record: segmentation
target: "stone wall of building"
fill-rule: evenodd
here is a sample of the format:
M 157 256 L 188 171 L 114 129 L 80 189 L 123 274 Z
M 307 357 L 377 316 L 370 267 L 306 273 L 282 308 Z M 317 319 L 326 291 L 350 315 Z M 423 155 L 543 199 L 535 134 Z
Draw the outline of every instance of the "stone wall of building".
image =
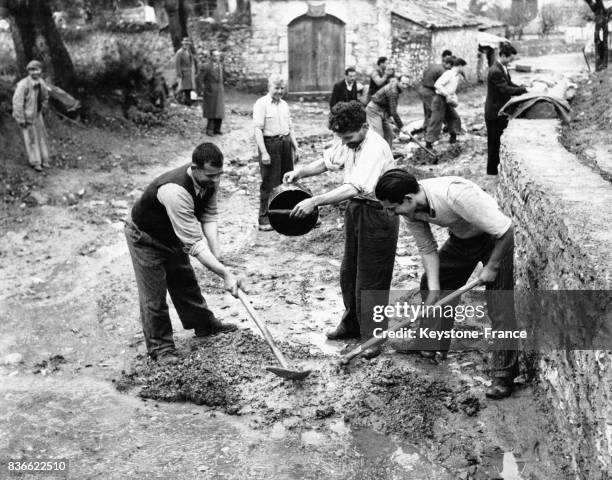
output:
M 431 53 L 433 61 L 440 62 L 442 52 L 446 49 L 450 49 L 455 56 L 463 58 L 468 63 L 464 70 L 467 81 L 473 83 L 477 81 L 478 47 L 478 29 L 475 27 L 465 28 L 454 28 L 435 30 L 432 36 L 432 44 Z
M 394 66 L 398 72 L 408 76 L 412 85 L 417 85 L 421 80 L 423 73 L 432 61 L 431 51 L 432 33 L 431 31 L 413 22 L 412 22 L 392 13 L 391 18 L 392 36 L 390 41 L 391 45 L 391 58 Z
M 250 38 L 245 44 L 243 55 L 245 67 L 251 74 L 268 76 L 274 72 L 288 76 L 288 44 L 287 27 L 290 22 L 308 12 L 308 2 L 299 0 L 280 1 L 276 0 L 265 0 L 251 2 L 252 22 L 252 33 Z M 325 12 L 338 18 L 344 22 L 346 35 L 345 66 L 355 66 L 361 74 L 371 70 L 379 56 L 389 54 L 386 40 L 390 34 L 390 21 L 385 8 L 380 8 L 378 0 L 357 0 L 349 2 L 341 0 L 324 1 Z
M 612 214 L 612 185 L 597 172 L 582 164 L 558 142 L 559 125 L 557 120 L 512 120 L 502 138 L 500 181 L 498 191 L 502 208 L 513 217 L 515 224 L 515 288 L 520 291 L 560 291 L 564 290 L 609 291 L 612 286 L 612 231 L 609 224 Z M 539 377 L 538 388 L 543 390 L 547 408 L 550 412 L 552 431 L 542 433 L 556 435 L 558 444 L 571 461 L 575 478 L 598 480 L 609 479 L 612 467 L 612 347 L 608 346 L 603 350 L 581 350 L 547 349 L 528 356 Z M 589 299 L 583 309 L 567 308 L 554 304 L 547 305 L 553 315 L 547 315 L 547 323 L 523 310 L 521 304 L 517 302 L 517 321 L 529 331 L 554 331 L 557 342 L 575 340 L 568 332 L 588 335 L 595 331 L 612 332 L 612 307 L 607 293 L 585 292 Z

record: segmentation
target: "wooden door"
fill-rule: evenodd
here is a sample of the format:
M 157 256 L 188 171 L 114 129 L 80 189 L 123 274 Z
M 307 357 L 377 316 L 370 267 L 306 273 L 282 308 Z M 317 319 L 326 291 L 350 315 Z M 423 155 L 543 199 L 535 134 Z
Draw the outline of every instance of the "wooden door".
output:
M 335 83 L 344 77 L 345 59 L 345 27 L 342 21 L 331 15 L 317 16 L 302 15 L 290 23 L 288 29 L 288 38 L 289 92 L 307 92 L 330 91 Z

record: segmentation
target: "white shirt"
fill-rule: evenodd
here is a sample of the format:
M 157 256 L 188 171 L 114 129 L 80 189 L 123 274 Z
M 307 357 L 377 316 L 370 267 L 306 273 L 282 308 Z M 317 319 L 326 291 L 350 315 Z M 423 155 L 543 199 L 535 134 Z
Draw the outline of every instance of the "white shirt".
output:
M 288 135 L 292 128 L 288 103 L 281 99 L 275 103 L 272 99 L 272 95 L 268 94 L 258 99 L 255 103 L 253 109 L 253 119 L 255 128 L 262 130 L 264 136 Z
M 432 253 L 437 250 L 437 245 L 429 225 L 431 223 L 448 228 L 451 233 L 457 237 L 463 239 L 471 238 L 486 233 L 498 238 L 504 235 L 513 223 L 500 209 L 495 199 L 474 183 L 461 177 L 451 176 L 423 179 L 419 184 L 424 191 L 430 207 L 430 211 L 416 213 L 414 221 L 407 221 L 408 226 L 414 238 L 419 251 L 424 254 Z
M 324 160 L 326 168 L 331 171 L 336 171 L 344 168 L 344 184 L 350 184 L 358 190 L 358 197 L 376 200 L 374 190 L 379 179 L 386 171 L 395 167 L 395 161 L 388 143 L 378 134 L 370 129 L 358 149 L 352 149 L 342 144 L 341 140 L 337 138 L 333 145 L 324 152 Z
M 434 85 L 435 90 L 437 94 L 442 95 L 446 97 L 451 96 L 455 94 L 459 83 L 459 76 L 458 71 L 453 68 L 444 72 L 437 80 Z

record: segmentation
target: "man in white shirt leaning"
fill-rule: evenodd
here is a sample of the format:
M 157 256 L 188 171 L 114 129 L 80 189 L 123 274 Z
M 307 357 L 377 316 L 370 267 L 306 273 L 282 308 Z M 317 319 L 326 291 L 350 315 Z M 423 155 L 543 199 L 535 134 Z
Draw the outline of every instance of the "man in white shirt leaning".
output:
M 450 136 L 450 144 L 456 143 L 457 134 L 461 131 L 461 120 L 455 108 L 458 104 L 456 92 L 460 81 L 464 78 L 463 73 L 463 69 L 467 63 L 461 58 L 456 58 L 453 62 L 453 67 L 441 75 L 434 85 L 435 95 L 432 104 L 432 111 L 425 138 L 427 148 L 431 148 L 434 142 L 438 140 L 444 123 L 446 123 Z
M 378 182 L 375 191 L 377 197 L 388 210 L 404 217 L 422 258 L 425 272 L 421 279 L 421 292 L 423 300 L 427 305 L 433 305 L 441 295 L 441 291 L 452 291 L 464 286 L 480 260 L 485 266 L 479 273 L 479 278 L 486 287 L 487 310 L 494 330 L 516 330 L 513 291 L 513 253 L 514 241 L 512 220 L 501 211 L 495 199 L 472 182 L 463 178 L 452 176 L 424 179 L 418 182 L 412 174 L 400 169 L 393 169 L 385 173 Z M 513 380 L 518 374 L 518 356 L 516 342 L 506 340 L 496 344 L 491 354 L 489 374 L 494 382 L 486 391 L 488 398 L 499 399 L 509 396 L 513 388 Z M 445 339 L 437 343 L 424 343 L 421 354 L 429 358 L 434 358 L 438 350 L 444 359 L 450 346 L 450 339 Z M 449 228 L 449 237 L 439 250 L 429 224 Z M 454 316 L 434 319 L 440 322 L 439 330 L 447 332 L 453 329 Z

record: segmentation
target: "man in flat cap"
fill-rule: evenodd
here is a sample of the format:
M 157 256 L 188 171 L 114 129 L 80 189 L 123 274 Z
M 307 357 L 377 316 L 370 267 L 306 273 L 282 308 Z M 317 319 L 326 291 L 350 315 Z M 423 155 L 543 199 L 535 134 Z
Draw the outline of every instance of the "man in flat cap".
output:
M 48 87 L 41 77 L 42 71 L 42 65 L 38 60 L 33 60 L 27 64 L 28 76 L 18 82 L 13 97 L 13 116 L 21 128 L 23 135 L 29 163 L 32 168 L 37 171 L 42 171 L 42 167 L 49 167 L 49 158 L 48 137 L 42 114 L 43 109 L 47 107 L 49 98 Z

